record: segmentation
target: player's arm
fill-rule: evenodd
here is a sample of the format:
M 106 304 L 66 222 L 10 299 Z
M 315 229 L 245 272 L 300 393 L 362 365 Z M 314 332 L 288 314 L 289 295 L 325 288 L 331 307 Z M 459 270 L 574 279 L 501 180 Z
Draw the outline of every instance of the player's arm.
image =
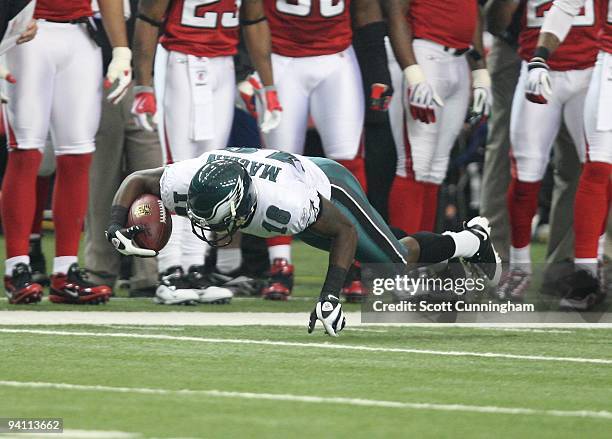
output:
M 390 41 L 396 58 L 403 72 L 404 80 L 408 87 L 407 108 L 413 118 L 424 123 L 436 123 L 434 106 L 443 106 L 443 102 L 425 76 L 424 72 L 417 62 L 412 46 L 413 40 L 412 30 L 406 18 L 411 2 L 410 0 L 381 0 L 383 11 L 388 20 Z
M 473 93 L 472 98 L 471 117 L 478 119 L 485 118 L 489 116 L 492 104 L 491 79 L 486 67 L 486 61 L 484 56 L 483 27 L 484 15 L 480 7 L 478 17 L 472 41 L 472 47 L 468 54 L 468 61 L 472 71 L 472 87 Z
M 485 17 L 487 30 L 494 35 L 500 35 L 510 26 L 514 14 L 518 8 L 520 0 L 489 0 L 485 8 Z
M 353 262 L 357 245 L 357 232 L 352 224 L 332 203 L 320 196 L 320 216 L 308 229 L 315 234 L 327 237 L 331 239 L 328 270 L 321 292 L 319 301 L 310 315 L 308 330 L 309 334 L 313 331 L 317 320 L 321 321 L 327 333 L 331 336 L 336 336 L 344 328 L 345 320 L 339 300 L 340 292 L 345 280 L 348 270 Z
M 365 91 L 368 101 L 366 116 L 368 122 L 378 121 L 377 113 L 387 111 L 393 92 L 391 77 L 388 67 L 388 61 L 384 43 L 384 39 L 387 34 L 387 28 L 379 1 L 365 0 L 355 0 L 352 4 L 353 45 L 357 56 L 362 76 Z
M 572 27 L 573 19 L 584 5 L 585 0 L 556 0 L 551 8 L 546 15 L 545 19 L 540 31 L 536 48 L 532 57 L 528 64 L 528 75 L 525 92 L 526 98 L 532 102 L 542 104 L 546 104 L 553 93 L 549 73 L 548 59 L 566 37 Z
M 134 71 L 135 77 L 134 100 L 131 111 L 136 125 L 148 131 L 154 131 L 154 117 L 157 111 L 157 105 L 153 87 L 153 65 L 158 38 L 163 19 L 169 5 L 170 0 L 140 0 L 139 3 L 133 39 L 134 55 Z
M 111 212 L 111 219 L 106 232 L 106 236 L 110 243 L 121 253 L 127 255 L 133 255 L 145 257 L 155 256 L 157 252 L 147 249 L 140 248 L 134 244 L 133 239 L 137 234 L 144 230 L 139 226 L 133 226 L 127 229 L 125 227 L 127 223 L 128 213 L 131 205 L 141 194 L 152 194 L 160 197 L 160 180 L 165 168 L 158 168 L 139 171 L 130 174 L 122 183 L 116 193 L 112 203 Z
M 132 72 L 131 63 L 132 53 L 128 46 L 128 41 L 122 0 L 99 0 L 99 4 L 100 12 L 106 33 L 113 48 L 112 59 L 107 71 L 105 82 L 105 88 L 111 88 L 116 81 L 116 87 L 109 93 L 107 99 L 116 104 L 125 96 L 128 87 L 132 79 Z
M 244 0 L 240 12 L 240 21 L 245 42 L 251 60 L 260 77 L 261 83 L 253 77 L 248 81 L 260 104 L 257 116 L 259 125 L 262 132 L 266 133 L 274 129 L 280 124 L 282 109 L 274 82 L 271 58 L 271 35 L 262 0 Z

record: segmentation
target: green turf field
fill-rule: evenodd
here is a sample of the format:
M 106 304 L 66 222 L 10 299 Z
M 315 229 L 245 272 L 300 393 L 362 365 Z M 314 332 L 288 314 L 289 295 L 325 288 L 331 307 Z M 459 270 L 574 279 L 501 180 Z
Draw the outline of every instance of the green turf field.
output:
M 253 327 L 164 328 L 91 326 L 35 327 L 44 333 L 27 333 L 27 327 L 0 327 L 0 350 L 3 354 L 0 376 L 0 416 L 39 417 L 63 417 L 66 430 L 108 430 L 140 434 L 144 437 L 257 438 L 327 437 L 331 438 L 421 438 L 432 437 L 609 438 L 612 427 L 612 354 L 609 330 L 556 330 L 539 332 L 484 329 L 438 328 L 376 328 L 373 332 L 349 330 L 340 338 L 331 340 L 319 332 L 308 336 L 303 328 Z M 477 356 L 481 352 L 506 353 L 515 357 Z
M 296 285 L 293 299 L 281 304 L 254 298 L 235 298 L 231 304 L 170 307 L 155 305 L 148 299 L 114 298 L 104 306 L 61 306 L 48 303 L 16 307 L 0 299 L 0 417 L 63 417 L 66 437 L 87 438 L 430 438 L 610 438 L 612 429 L 612 329 L 548 328 L 488 328 L 359 326 L 350 322 L 339 338 L 326 337 L 320 328 L 310 336 L 304 328 L 327 266 L 326 254 L 295 243 Z M 232 312 L 268 313 L 283 312 L 295 320 L 288 326 L 230 326 L 142 325 L 135 321 L 121 325 L 100 324 L 92 311 L 133 311 L 190 313 L 205 322 L 215 311 L 232 320 Z M 54 326 L 43 326 L 35 323 L 46 311 L 64 311 Z M 8 325 L 6 318 L 15 311 L 32 311 L 24 325 Z M 74 316 L 85 316 L 89 324 L 67 324 Z M 45 251 L 51 261 L 51 237 L 46 236 Z M 543 246 L 534 246 L 535 259 L 542 260 Z M 358 311 L 358 305 L 345 305 L 346 312 Z

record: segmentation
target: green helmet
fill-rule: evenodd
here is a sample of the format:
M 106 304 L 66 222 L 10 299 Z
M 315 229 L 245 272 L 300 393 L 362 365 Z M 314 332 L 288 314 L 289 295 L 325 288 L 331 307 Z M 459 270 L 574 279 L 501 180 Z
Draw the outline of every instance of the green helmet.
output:
M 199 169 L 191 181 L 188 192 L 187 209 L 187 215 L 191 222 L 193 233 L 202 240 L 215 247 L 228 245 L 231 241 L 233 234 L 250 220 L 255 210 L 257 198 L 256 188 L 246 169 L 236 161 L 225 159 L 209 162 Z M 207 238 L 205 232 L 215 232 L 217 238 Z

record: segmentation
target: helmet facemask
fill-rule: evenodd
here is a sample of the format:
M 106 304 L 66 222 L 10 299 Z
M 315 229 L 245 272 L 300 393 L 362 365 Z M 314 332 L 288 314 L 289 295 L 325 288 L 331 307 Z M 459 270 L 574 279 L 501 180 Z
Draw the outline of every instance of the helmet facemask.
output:
M 198 215 L 197 211 L 191 203 L 192 198 L 188 199 L 187 206 L 187 215 L 191 223 L 193 233 L 199 238 L 213 247 L 225 247 L 232 243 L 233 236 L 240 228 L 249 222 L 255 210 L 256 204 L 256 190 L 245 170 L 237 181 L 233 190 L 222 200 L 212 207 L 208 215 Z M 222 218 L 214 218 L 220 215 L 218 210 L 223 210 L 224 208 L 228 210 Z

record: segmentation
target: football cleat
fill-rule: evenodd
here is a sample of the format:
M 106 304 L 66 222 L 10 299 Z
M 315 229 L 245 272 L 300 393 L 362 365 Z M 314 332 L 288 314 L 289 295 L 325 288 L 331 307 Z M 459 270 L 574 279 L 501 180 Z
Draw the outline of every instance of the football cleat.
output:
M 524 298 L 531 282 L 531 274 L 519 268 L 513 268 L 502 276 L 502 278 L 496 291 L 496 295 L 499 300 L 505 300 L 522 301 Z
M 187 289 L 191 288 L 190 282 L 189 282 L 187 277 L 185 276 L 183 268 L 180 266 L 172 266 L 167 269 L 163 272 L 159 274 L 159 280 L 160 284 L 169 287 L 173 287 L 176 289 Z
M 571 310 L 586 311 L 590 309 L 594 306 L 603 301 L 605 295 L 602 290 L 600 280 L 596 277 L 586 270 L 577 270 L 561 282 L 561 287 L 562 297 L 559 303 L 559 308 L 563 310 Z
M 497 286 L 500 280 L 502 270 L 501 263 L 501 259 L 497 253 L 490 238 L 490 228 L 488 219 L 484 217 L 474 217 L 464 225 L 464 229 L 474 234 L 480 241 L 480 245 L 478 250 L 472 257 L 463 259 L 476 267 L 477 271 L 488 278 L 490 286 Z
M 275 258 L 270 269 L 268 276 L 267 285 L 261 290 L 262 298 L 269 300 L 287 300 L 291 294 L 293 286 L 294 266 L 288 262 L 288 260 L 284 258 Z
M 343 287 L 341 291 L 342 294 L 348 303 L 360 303 L 364 301 L 367 295 L 365 290 L 361 281 L 361 270 L 359 262 L 354 262 L 349 271 Z
M 41 301 L 43 293 L 43 287 L 39 284 L 33 281 L 30 267 L 24 263 L 19 263 L 13 268 L 11 276 L 5 276 L 4 280 L 5 292 L 8 298 L 10 304 L 21 304 L 36 303 Z
M 194 305 L 198 303 L 200 298 L 197 290 L 186 288 L 177 289 L 175 286 L 170 286 L 162 284 L 157 287 L 155 295 L 154 302 L 167 305 L 179 305 L 183 304 L 188 305 Z
M 50 280 L 46 272 L 46 262 L 44 254 L 42 252 L 41 243 L 42 237 L 32 238 L 31 237 L 29 249 L 30 265 L 32 273 L 32 281 L 43 286 L 49 286 Z
M 234 294 L 229 288 L 225 288 L 213 286 L 202 289 L 195 290 L 199 296 L 198 301 L 199 303 L 216 304 L 226 304 L 230 303 L 232 298 Z
M 76 304 L 96 304 L 108 302 L 112 294 L 112 288 L 106 285 L 101 285 L 91 282 L 88 278 L 88 271 L 79 267 L 77 263 L 73 263 L 69 268 L 67 273 L 55 273 L 51 275 L 50 295 L 49 296 L 50 301 L 55 303 Z
M 261 287 L 261 281 L 243 274 L 242 268 L 239 268 L 228 273 L 222 273 L 217 270 L 207 273 L 206 276 L 210 286 L 214 286 L 229 289 L 237 296 L 256 296 L 259 294 Z

